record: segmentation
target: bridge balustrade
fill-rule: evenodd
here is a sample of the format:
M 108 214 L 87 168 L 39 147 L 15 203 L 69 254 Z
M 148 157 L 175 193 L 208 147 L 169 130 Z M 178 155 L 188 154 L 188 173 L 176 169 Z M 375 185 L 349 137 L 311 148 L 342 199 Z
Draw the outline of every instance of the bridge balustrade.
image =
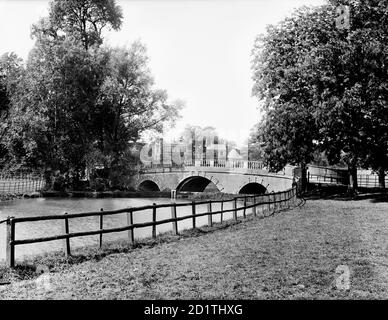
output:
M 176 167 L 184 167 L 184 166 L 188 167 L 192 166 L 203 167 L 213 167 L 232 168 L 244 168 L 254 170 L 263 170 L 266 168 L 262 162 L 256 161 L 232 160 L 209 160 L 205 159 L 203 160 L 196 160 L 194 161 L 190 160 L 186 160 L 180 165 L 168 163 L 146 163 L 142 165 L 142 168 L 149 169 L 165 168 Z

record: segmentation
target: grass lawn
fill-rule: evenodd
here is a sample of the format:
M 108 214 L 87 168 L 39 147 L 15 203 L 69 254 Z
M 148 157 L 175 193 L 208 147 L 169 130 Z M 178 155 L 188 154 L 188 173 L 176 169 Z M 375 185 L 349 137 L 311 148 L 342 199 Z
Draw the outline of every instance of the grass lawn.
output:
M 251 217 L 240 223 L 190 231 L 181 236 L 167 235 L 156 241 L 150 240 L 135 248 L 112 251 L 117 253 L 95 255 L 76 263 L 59 263 L 51 265 L 46 286 L 37 286 L 35 280 L 12 281 L 10 285 L 0 285 L 0 299 L 388 299 L 388 202 L 372 199 L 350 200 L 330 200 L 308 200 L 303 207 L 281 212 L 264 219 Z M 350 271 L 350 290 L 340 290 L 335 287 L 336 269 L 340 265 L 347 265 Z

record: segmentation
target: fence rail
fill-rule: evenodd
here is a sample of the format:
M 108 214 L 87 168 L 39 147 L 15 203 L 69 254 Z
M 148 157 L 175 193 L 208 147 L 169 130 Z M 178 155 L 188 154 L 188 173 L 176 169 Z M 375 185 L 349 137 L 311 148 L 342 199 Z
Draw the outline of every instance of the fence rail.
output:
M 311 183 L 318 183 L 333 184 L 348 185 L 349 181 L 348 176 L 340 176 L 335 174 L 333 175 L 329 174 L 325 175 L 319 174 L 313 174 L 309 172 L 308 175 L 308 181 Z M 374 174 L 358 174 L 357 177 L 357 183 L 359 187 L 373 188 L 377 188 L 380 186 L 379 181 L 378 175 Z M 385 186 L 388 187 L 388 177 L 385 177 Z
M 324 175 L 320 174 L 313 174 L 309 172 L 308 175 L 308 181 L 311 183 L 323 183 L 336 184 L 347 185 L 348 183 L 348 177 L 336 175 L 337 174 L 331 175 L 333 174 L 328 174 Z
M 374 174 L 369 174 L 371 175 L 365 174 L 367 175 L 361 174 L 359 175 L 357 175 L 358 186 L 362 187 L 377 188 L 381 185 L 379 183 L 379 179 L 378 175 Z M 388 184 L 388 178 L 386 175 L 385 180 L 385 185 L 387 188 Z
M 24 217 L 19 218 L 9 217 L 5 220 L 7 233 L 6 240 L 6 265 L 12 269 L 15 265 L 15 247 L 19 245 L 37 243 L 58 240 L 64 240 L 64 249 L 66 257 L 71 255 L 70 239 L 77 237 L 100 235 L 99 240 L 100 248 L 102 245 L 102 234 L 128 231 L 128 238 L 131 243 L 135 242 L 134 234 L 134 230 L 138 228 L 152 227 L 152 237 L 156 238 L 156 226 L 163 224 L 172 223 L 172 230 L 177 236 L 179 233 L 178 226 L 178 222 L 183 220 L 192 219 L 192 227 L 196 228 L 196 221 L 198 217 L 208 216 L 208 226 L 213 226 L 213 216 L 220 214 L 222 223 L 225 213 L 233 212 L 233 220 L 238 220 L 238 211 L 243 211 L 243 216 L 245 219 L 248 209 L 251 209 L 251 213 L 255 216 L 259 213 L 263 218 L 266 213 L 272 214 L 279 209 L 288 208 L 293 205 L 296 198 L 296 187 L 288 190 L 275 193 L 256 195 L 239 196 L 232 199 L 224 200 L 194 201 L 187 203 L 155 204 L 146 206 L 126 208 L 118 210 L 108 211 L 89 212 L 76 214 L 52 215 L 46 216 Z M 16 240 L 16 226 L 21 223 L 43 221 L 48 220 L 64 220 L 63 234 L 45 237 Z M 99 217 L 99 229 L 90 231 L 80 232 L 70 232 L 69 227 L 69 220 L 93 216 Z M 127 212 L 127 225 L 108 229 L 104 229 L 104 217 L 110 215 L 114 215 Z M 133 213 L 152 209 L 152 221 L 141 223 L 133 223 Z M 157 210 L 163 208 L 171 208 L 171 218 L 157 221 Z M 191 206 L 191 214 L 180 217 L 177 216 L 177 209 L 181 207 L 188 207 Z M 203 213 L 196 213 L 196 207 L 200 205 L 207 205 L 207 210 Z M 221 210 L 213 211 L 213 204 L 221 203 Z M 224 204 L 229 202 L 232 203 L 232 209 L 224 209 Z M 239 201 L 243 201 L 243 206 L 238 206 Z

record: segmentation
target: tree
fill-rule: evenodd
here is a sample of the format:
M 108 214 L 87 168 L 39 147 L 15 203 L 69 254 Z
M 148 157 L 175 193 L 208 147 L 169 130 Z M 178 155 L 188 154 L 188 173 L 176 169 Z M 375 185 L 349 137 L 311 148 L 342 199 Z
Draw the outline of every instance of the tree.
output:
M 365 158 L 375 162 L 380 156 L 370 156 L 383 145 L 371 137 L 377 122 L 383 132 L 386 125 L 386 116 L 382 112 L 387 95 L 386 76 L 386 44 L 387 27 L 386 0 L 374 1 L 341 1 L 350 5 L 352 17 L 350 30 L 337 29 L 335 25 L 336 8 L 340 1 L 333 1 L 327 5 L 311 9 L 304 8 L 297 10 L 293 17 L 286 19 L 278 25 L 268 29 L 268 35 L 258 40 L 254 53 L 254 92 L 260 99 L 266 99 L 264 109 L 268 112 L 267 120 L 276 122 L 266 126 L 276 132 L 273 145 L 277 151 L 268 150 L 274 163 L 281 164 L 275 157 L 296 161 L 298 157 L 305 162 L 311 159 L 311 153 L 317 150 L 324 151 L 330 163 L 337 163 L 344 154 L 343 160 L 349 165 L 351 187 L 357 188 L 357 165 L 365 165 Z M 300 134 L 294 136 L 287 133 L 297 130 Z M 299 145 L 297 149 L 292 148 L 296 141 Z M 267 139 L 270 139 L 271 132 L 267 130 Z M 304 155 L 300 158 L 300 150 L 305 151 Z M 290 118 L 295 122 L 287 126 Z M 279 137 L 278 132 L 284 132 Z
M 53 45 L 46 42 L 39 42 L 30 54 L 26 67 L 25 77 L 19 84 L 20 88 L 24 88 L 19 95 L 15 96 L 12 125 L 12 133 L 9 138 L 9 147 L 15 159 L 24 160 L 28 166 L 40 166 L 65 172 L 72 171 L 73 176 L 80 177 L 84 169 L 84 158 L 87 153 L 94 138 L 91 129 L 92 122 L 91 112 L 94 108 L 104 76 L 104 68 L 107 58 L 95 51 L 85 51 L 80 45 L 64 40 Z
M 12 110 L 12 101 L 14 96 L 17 92 L 18 84 L 22 78 L 24 73 L 24 69 L 22 63 L 22 59 L 13 53 L 5 53 L 0 58 L 0 157 L 3 163 L 0 163 L 0 167 L 3 167 L 7 162 L 9 155 L 6 146 L 5 138 L 10 129 L 11 116 Z
M 173 125 L 182 105 L 178 102 L 169 103 L 166 91 L 154 89 L 154 81 L 148 68 L 148 60 L 145 47 L 138 42 L 134 43 L 130 49 L 103 47 L 102 30 L 107 27 L 117 29 L 121 26 L 122 15 L 120 7 L 116 6 L 115 0 L 88 0 L 76 1 L 53 0 L 50 4 L 49 15 L 33 26 L 32 35 L 36 42 L 29 55 L 23 75 L 18 81 L 11 100 L 12 110 L 5 142 L 6 149 L 13 164 L 59 172 L 73 180 L 75 185 L 85 173 L 86 168 L 102 162 L 114 171 L 128 169 L 129 147 L 130 143 L 135 141 L 147 130 L 161 131 L 164 125 Z M 1 77 L 0 88 L 3 82 Z M 123 171 L 116 175 L 121 176 Z
M 99 46 L 103 43 L 102 32 L 106 27 L 115 30 L 119 30 L 121 26 L 123 17 L 121 7 L 117 6 L 115 0 L 54 0 L 50 2 L 49 16 L 40 20 L 32 29 L 32 34 L 38 38 L 48 38 L 51 40 L 55 40 L 67 38 L 73 41 L 81 43 L 86 50 L 93 46 Z
M 352 188 L 357 188 L 357 166 L 370 166 L 375 169 L 380 168 L 380 175 L 387 167 L 385 160 L 388 152 L 384 137 L 386 137 L 387 119 L 385 109 L 387 98 L 387 50 L 386 39 L 388 35 L 386 9 L 388 4 L 386 0 L 374 1 L 352 1 L 342 2 L 348 4 L 351 12 L 350 29 L 344 30 L 332 29 L 332 35 L 327 42 L 318 44 L 317 51 L 323 59 L 318 69 L 321 78 L 325 79 L 317 89 L 317 95 L 320 101 L 317 105 L 317 121 L 321 131 L 322 148 L 326 150 L 329 158 L 332 162 L 340 158 L 341 153 L 345 153 L 344 160 L 348 163 Z M 330 8 L 337 7 L 341 2 L 332 0 Z
M 262 140 L 259 134 L 258 133 L 260 129 L 260 122 L 253 127 L 250 131 L 248 142 L 248 159 L 251 161 L 259 161 L 263 159 L 264 157 L 264 152 L 263 148 L 265 145 Z
M 35 46 L 29 56 L 23 81 L 19 81 L 19 94 L 15 94 L 11 128 L 8 136 L 7 145 L 14 162 L 31 167 L 39 166 L 63 172 L 69 172 L 78 179 L 83 174 L 87 154 L 92 151 L 92 145 L 94 141 L 93 130 L 94 121 L 93 116 L 101 86 L 105 79 L 109 55 L 98 48 L 103 41 L 102 32 L 104 28 L 120 29 L 122 19 L 121 8 L 112 0 L 91 0 L 75 1 L 53 0 L 50 4 L 48 17 L 42 19 L 32 27 L 32 37 L 36 39 Z
M 262 103 L 262 109 L 265 113 L 264 119 L 259 127 L 259 140 L 264 141 L 265 162 L 270 170 L 277 172 L 284 168 L 287 163 L 297 165 L 302 168 L 302 188 L 304 189 L 307 181 L 306 172 L 307 165 L 312 159 L 312 155 L 317 147 L 316 142 L 318 132 L 314 119 L 311 115 L 314 111 L 312 102 L 314 98 L 308 61 L 309 57 L 307 53 L 316 41 L 311 35 L 314 31 L 314 19 L 309 8 L 301 8 L 291 17 L 286 19 L 276 26 L 268 26 L 266 35 L 259 36 L 256 40 L 253 52 L 254 59 L 252 64 L 254 85 L 253 93 Z
M 106 166 L 113 168 L 119 166 L 131 142 L 138 140 L 142 133 L 150 130 L 160 132 L 166 124 L 172 127 L 179 115 L 182 104 L 178 102 L 168 102 L 168 96 L 166 91 L 154 88 L 154 80 L 148 68 L 148 59 L 145 46 L 135 41 L 129 49 L 123 48 L 105 48 L 109 59 L 106 76 L 102 85 L 96 106 L 93 126 L 95 131 L 97 148 L 106 156 Z

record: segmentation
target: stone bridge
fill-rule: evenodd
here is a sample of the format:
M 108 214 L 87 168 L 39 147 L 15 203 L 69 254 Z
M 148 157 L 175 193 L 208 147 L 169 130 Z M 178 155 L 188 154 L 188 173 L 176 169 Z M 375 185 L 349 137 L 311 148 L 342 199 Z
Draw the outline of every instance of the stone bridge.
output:
M 192 192 L 215 191 L 232 194 L 261 194 L 286 190 L 292 188 L 293 176 L 293 167 L 286 167 L 283 171 L 276 173 L 269 173 L 260 162 L 246 161 L 225 161 L 216 163 L 213 161 L 195 161 L 195 163 L 189 163 L 179 167 L 160 167 L 150 165 L 144 168 L 132 179 L 131 186 L 137 190 L 142 191 L 163 191 L 176 190 L 179 192 Z

